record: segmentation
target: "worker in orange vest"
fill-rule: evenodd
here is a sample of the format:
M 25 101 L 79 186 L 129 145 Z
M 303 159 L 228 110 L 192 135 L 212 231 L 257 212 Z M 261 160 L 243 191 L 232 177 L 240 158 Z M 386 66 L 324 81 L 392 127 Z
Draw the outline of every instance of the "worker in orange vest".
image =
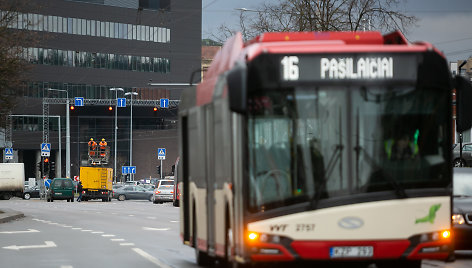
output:
M 88 142 L 89 150 L 89 155 L 91 156 L 95 156 L 95 152 L 97 144 L 93 139 L 94 138 L 90 138 L 90 141 Z
M 99 144 L 100 150 L 100 155 L 101 157 L 105 157 L 106 153 L 106 149 L 107 143 L 103 137 Z

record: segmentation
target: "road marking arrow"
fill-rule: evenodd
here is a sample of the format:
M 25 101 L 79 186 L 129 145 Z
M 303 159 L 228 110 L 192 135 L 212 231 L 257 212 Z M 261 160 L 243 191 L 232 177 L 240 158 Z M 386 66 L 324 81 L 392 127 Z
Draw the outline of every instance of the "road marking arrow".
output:
M 25 233 L 29 233 L 40 232 L 40 231 L 33 229 L 28 229 L 28 231 L 8 231 L 0 232 L 0 234 L 14 234 Z
M 143 227 L 143 230 L 154 231 L 166 231 L 171 229 L 169 228 L 155 228 L 147 227 Z
M 4 247 L 2 248 L 7 249 L 15 250 L 26 249 L 45 248 L 47 248 L 57 247 L 57 245 L 52 241 L 45 241 L 45 244 L 43 245 L 33 245 L 19 246 L 15 245 Z

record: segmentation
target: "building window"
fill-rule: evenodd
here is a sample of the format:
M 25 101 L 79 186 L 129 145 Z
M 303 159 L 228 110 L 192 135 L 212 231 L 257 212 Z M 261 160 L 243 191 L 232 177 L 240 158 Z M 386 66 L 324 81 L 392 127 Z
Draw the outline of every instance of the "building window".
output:
M 82 35 L 102 37 L 144 41 L 151 42 L 170 43 L 170 29 L 145 25 L 140 25 L 126 24 L 115 22 L 107 22 L 75 18 L 67 18 L 58 16 L 54 16 L 34 14 L 24 14 L 18 13 L 18 20 L 8 26 L 9 28 L 22 29 L 59 33 L 64 33 L 78 35 Z
M 145 9 L 158 10 L 170 10 L 170 0 L 139 0 L 139 8 Z
M 101 69 L 110 69 L 132 71 L 146 72 L 169 73 L 170 71 L 170 62 L 168 58 L 148 57 L 139 57 L 127 55 L 104 53 L 95 53 L 79 51 L 70 51 L 57 49 L 37 48 L 24 48 L 23 55 L 25 59 L 32 64 L 38 64 L 59 66 L 72 67 L 94 68 Z M 156 67 L 155 62 L 164 63 L 157 68 Z

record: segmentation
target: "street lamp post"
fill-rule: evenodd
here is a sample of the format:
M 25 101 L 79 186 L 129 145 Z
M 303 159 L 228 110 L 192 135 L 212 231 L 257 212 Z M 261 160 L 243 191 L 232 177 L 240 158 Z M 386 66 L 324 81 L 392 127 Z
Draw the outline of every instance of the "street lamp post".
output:
M 117 162 L 117 133 L 118 129 L 117 120 L 117 106 L 118 108 L 117 93 L 119 91 L 124 91 L 123 88 L 110 88 L 110 91 L 115 91 L 115 102 L 116 100 L 115 107 L 115 119 L 114 138 L 114 183 L 118 182 L 117 181 L 117 166 L 116 168 Z
M 128 92 L 124 94 L 126 95 L 124 96 L 130 96 L 130 106 L 131 104 L 130 111 L 130 147 L 129 158 L 130 160 L 129 165 L 132 166 L 132 145 L 133 141 L 132 136 L 132 130 L 133 112 L 133 95 L 136 96 L 139 94 L 136 92 Z M 134 180 L 133 174 L 130 174 L 131 178 L 129 179 Z
M 57 91 L 66 92 L 66 142 L 66 177 L 68 178 L 72 177 L 70 175 L 70 123 L 69 104 L 68 90 L 56 89 L 52 89 L 50 88 L 47 90 L 52 91 Z M 60 167 L 62 165 L 61 162 L 58 166 Z M 59 143 L 61 143 L 61 139 L 59 139 Z M 59 175 L 62 176 L 61 174 Z

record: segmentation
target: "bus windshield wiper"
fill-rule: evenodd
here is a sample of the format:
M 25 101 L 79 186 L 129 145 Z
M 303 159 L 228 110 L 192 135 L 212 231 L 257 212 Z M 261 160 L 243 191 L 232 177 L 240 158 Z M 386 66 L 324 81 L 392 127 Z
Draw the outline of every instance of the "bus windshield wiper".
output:
M 394 189 L 396 195 L 400 198 L 406 198 L 408 197 L 406 193 L 404 188 L 388 173 L 376 163 L 363 147 L 359 146 L 358 145 L 355 149 L 355 150 L 360 152 L 361 150 L 364 154 L 365 159 L 366 157 L 366 162 L 370 164 L 373 168 L 374 172 L 373 171 L 374 175 L 375 173 L 379 175 L 387 181 Z

